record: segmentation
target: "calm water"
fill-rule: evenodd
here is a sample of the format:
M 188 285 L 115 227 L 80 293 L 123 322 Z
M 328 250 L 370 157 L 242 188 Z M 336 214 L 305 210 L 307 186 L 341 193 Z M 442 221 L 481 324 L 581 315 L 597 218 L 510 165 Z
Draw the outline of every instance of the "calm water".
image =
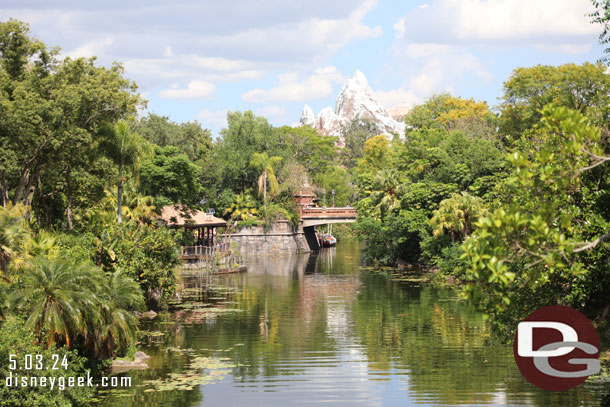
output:
M 348 406 L 429 406 L 462 405 L 597 406 L 604 388 L 597 378 L 570 392 L 551 393 L 538 390 L 522 379 L 513 361 L 511 347 L 495 343 L 481 314 L 474 312 L 449 289 L 435 289 L 392 282 L 383 275 L 360 269 L 358 244 L 343 241 L 336 248 L 323 250 L 318 254 L 260 258 L 251 261 L 248 272 L 239 275 L 184 278 L 184 299 L 190 299 L 179 310 L 163 314 L 144 326 L 141 348 L 152 357 L 149 370 L 128 372 L 134 382 L 130 389 L 112 392 L 99 404 L 105 406 L 277 406 L 300 405 Z M 158 391 L 160 380 L 164 380 L 166 390 Z

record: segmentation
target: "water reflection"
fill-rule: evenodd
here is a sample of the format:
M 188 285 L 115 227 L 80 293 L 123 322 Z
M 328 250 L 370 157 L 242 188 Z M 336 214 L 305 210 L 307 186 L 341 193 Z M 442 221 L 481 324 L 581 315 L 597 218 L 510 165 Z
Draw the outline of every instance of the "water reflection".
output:
M 177 311 L 163 314 L 145 327 L 149 334 L 143 337 L 145 351 L 153 356 L 150 370 L 131 373 L 135 385 L 141 385 L 145 380 L 183 371 L 186 363 L 195 355 L 223 358 L 236 365 L 223 380 L 184 391 L 145 392 L 146 388 L 136 386 L 124 394 L 113 393 L 101 405 L 166 406 L 272 406 L 324 404 L 335 406 L 482 405 L 525 405 L 546 406 L 597 405 L 602 385 L 591 384 L 560 394 L 539 391 L 522 379 L 512 360 L 510 347 L 492 342 L 488 326 L 480 315 L 471 310 L 450 290 L 438 290 L 395 283 L 378 274 L 362 271 L 359 266 L 357 243 L 344 242 L 337 247 L 314 254 L 248 258 L 248 273 L 216 277 L 196 276 L 184 279 L 184 297 L 190 299 L 189 306 Z

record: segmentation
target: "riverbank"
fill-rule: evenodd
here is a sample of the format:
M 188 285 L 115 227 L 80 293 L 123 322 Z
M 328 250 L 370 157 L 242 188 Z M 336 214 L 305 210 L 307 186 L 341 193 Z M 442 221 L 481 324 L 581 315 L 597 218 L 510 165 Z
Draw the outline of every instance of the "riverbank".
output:
M 250 257 L 248 273 L 190 279 L 184 282 L 182 306 L 160 313 L 156 320 L 143 322 L 142 348 L 150 357 L 150 370 L 128 372 L 135 385 L 129 391 L 116 395 L 111 391 L 99 406 L 151 407 L 161 404 L 172 407 L 214 406 L 263 404 L 272 407 L 298 403 L 307 404 L 328 403 L 355 406 L 422 404 L 439 405 L 469 405 L 473 404 L 549 406 L 558 401 L 563 405 L 597 406 L 605 386 L 595 379 L 568 393 L 552 394 L 538 390 L 525 381 L 514 364 L 511 347 L 493 340 L 488 320 L 459 297 L 454 288 L 392 280 L 386 270 L 379 272 L 361 266 L 359 243 L 345 240 L 335 247 L 312 253 Z

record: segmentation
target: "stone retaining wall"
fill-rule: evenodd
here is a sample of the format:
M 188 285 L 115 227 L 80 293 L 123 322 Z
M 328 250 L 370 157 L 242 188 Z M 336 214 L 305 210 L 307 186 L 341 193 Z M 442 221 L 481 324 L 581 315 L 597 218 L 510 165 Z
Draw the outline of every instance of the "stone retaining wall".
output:
M 272 223 L 265 232 L 264 226 L 258 226 L 242 228 L 236 233 L 231 235 L 231 240 L 237 244 L 237 248 L 241 255 L 247 255 L 263 253 L 287 253 L 310 252 L 305 236 L 304 232 L 301 226 L 293 227 L 288 220 L 281 220 Z

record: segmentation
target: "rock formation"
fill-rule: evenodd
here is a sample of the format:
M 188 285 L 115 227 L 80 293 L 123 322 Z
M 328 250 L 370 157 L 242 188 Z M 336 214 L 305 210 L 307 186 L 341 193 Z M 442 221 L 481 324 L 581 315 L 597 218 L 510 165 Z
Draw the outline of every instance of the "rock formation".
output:
M 365 120 L 376 124 L 380 131 L 388 134 L 393 133 L 403 136 L 405 128 L 404 123 L 395 120 L 382 105 L 378 102 L 363 73 L 357 70 L 352 78 L 348 79 L 342 88 L 336 100 L 334 112 L 330 106 L 321 110 L 316 118 L 312 109 L 306 104 L 303 109 L 300 121 L 302 125 L 309 125 L 315 128 L 322 134 L 339 137 L 342 145 L 341 130 L 355 120 Z

